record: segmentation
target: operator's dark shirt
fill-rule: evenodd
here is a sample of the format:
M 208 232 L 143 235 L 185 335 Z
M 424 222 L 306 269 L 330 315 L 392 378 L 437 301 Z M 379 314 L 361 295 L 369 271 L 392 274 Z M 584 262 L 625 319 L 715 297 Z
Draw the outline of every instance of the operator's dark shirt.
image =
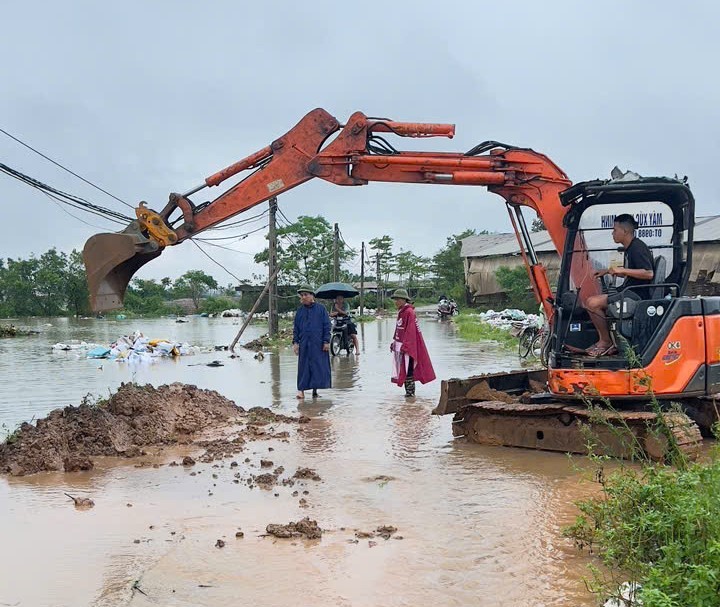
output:
M 629 246 L 625 249 L 624 256 L 624 267 L 628 269 L 642 269 L 654 272 L 654 263 L 652 253 L 646 244 L 641 240 L 634 237 Z M 630 277 L 626 277 L 621 288 L 623 290 L 631 286 L 643 285 L 652 283 L 652 279 L 647 280 Z M 650 289 L 632 289 L 642 299 L 648 299 L 650 296 Z

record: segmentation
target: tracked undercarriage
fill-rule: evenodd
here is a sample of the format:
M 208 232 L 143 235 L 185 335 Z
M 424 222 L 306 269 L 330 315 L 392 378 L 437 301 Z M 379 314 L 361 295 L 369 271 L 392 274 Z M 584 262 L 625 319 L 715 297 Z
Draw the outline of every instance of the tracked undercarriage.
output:
M 654 460 L 665 460 L 675 447 L 690 457 L 696 457 L 702 442 L 701 429 L 708 436 L 712 424 L 718 418 L 713 399 L 695 399 L 681 404 L 696 421 L 684 413 L 669 411 L 663 414 L 664 429 L 660 428 L 655 412 L 647 411 L 647 402 L 613 403 L 613 407 L 558 399 L 544 391 L 547 374 L 545 370 L 480 375 L 463 379 L 446 380 L 442 382 L 440 401 L 433 414 L 453 414 L 453 434 L 481 444 L 499 445 L 583 454 L 588 453 L 590 444 L 594 453 L 630 459 L 642 452 Z

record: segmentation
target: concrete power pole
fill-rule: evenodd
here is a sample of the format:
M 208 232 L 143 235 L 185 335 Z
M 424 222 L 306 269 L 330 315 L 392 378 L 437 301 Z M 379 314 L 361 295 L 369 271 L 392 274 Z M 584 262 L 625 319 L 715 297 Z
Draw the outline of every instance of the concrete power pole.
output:
M 336 222 L 334 225 L 334 260 L 333 277 L 333 281 L 337 282 L 339 279 L 339 227 Z
M 376 280 L 377 290 L 377 309 L 384 309 L 384 293 L 381 284 L 380 252 L 376 252 L 376 270 L 377 276 Z
M 366 243 L 362 242 L 361 247 L 361 258 L 360 281 L 360 316 L 364 315 L 364 283 L 365 253 L 365 244 Z
M 279 330 L 278 311 L 277 268 L 277 227 L 276 223 L 277 203 L 277 197 L 272 197 L 269 201 L 269 231 L 268 235 L 269 245 L 269 276 L 271 277 L 270 286 L 268 293 L 268 331 L 270 336 L 276 336 Z

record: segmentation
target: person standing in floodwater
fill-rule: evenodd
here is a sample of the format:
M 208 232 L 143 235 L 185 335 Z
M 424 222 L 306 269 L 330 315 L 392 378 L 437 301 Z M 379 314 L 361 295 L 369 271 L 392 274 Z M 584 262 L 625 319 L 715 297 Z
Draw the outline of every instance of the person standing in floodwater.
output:
M 405 386 L 405 397 L 413 397 L 415 393 L 415 381 L 425 384 L 432 381 L 436 378 L 432 364 L 420 330 L 411 299 L 406 289 L 397 289 L 391 296 L 395 303 L 398 313 L 395 332 L 390 349 L 393 354 L 393 366 L 392 381 L 399 386 Z
M 331 388 L 331 378 L 329 352 L 330 336 L 330 318 L 325 307 L 315 302 L 313 289 L 307 285 L 303 285 L 297 290 L 302 304 L 295 313 L 293 332 L 293 350 L 298 357 L 297 394 L 297 399 L 305 399 L 304 391 L 312 388 L 312 397 L 318 397 L 317 389 Z

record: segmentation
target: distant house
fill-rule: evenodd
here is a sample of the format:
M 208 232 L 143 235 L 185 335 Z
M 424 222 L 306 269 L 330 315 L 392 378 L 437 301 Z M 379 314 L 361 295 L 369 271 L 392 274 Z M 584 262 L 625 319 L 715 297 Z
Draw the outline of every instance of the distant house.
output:
M 504 295 L 502 287 L 498 284 L 495 273 L 499 267 L 504 266 L 511 268 L 524 265 L 515 233 L 502 233 L 471 236 L 462 240 L 461 256 L 464 260 L 466 285 L 471 302 L 485 305 L 502 302 Z M 688 295 L 720 295 L 720 215 L 700 217 L 696 218 L 694 237 L 692 267 Z M 560 263 L 560 259 L 546 231 L 531 233 L 531 238 L 539 261 L 546 267 L 551 285 L 556 284 Z
M 502 302 L 505 292 L 498 282 L 496 276 L 497 269 L 503 266 L 511 268 L 522 266 L 524 262 L 514 233 L 500 233 L 498 234 L 484 234 L 471 236 L 462 240 L 461 255 L 464 260 L 465 280 L 470 303 L 485 305 Z M 546 231 L 532 233 L 531 238 L 539 261 L 546 267 L 551 285 L 556 281 L 559 269 L 560 260 Z

